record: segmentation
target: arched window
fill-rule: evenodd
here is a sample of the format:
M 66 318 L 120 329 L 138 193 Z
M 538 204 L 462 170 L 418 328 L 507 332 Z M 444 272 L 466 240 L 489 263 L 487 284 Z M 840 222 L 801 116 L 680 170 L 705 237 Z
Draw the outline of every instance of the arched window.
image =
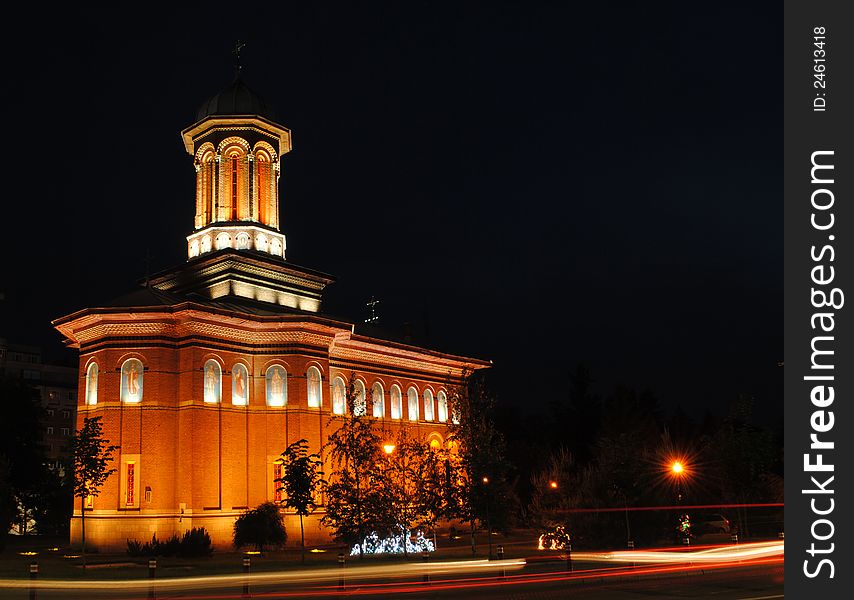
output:
M 260 222 L 267 225 L 271 225 L 269 216 L 270 210 L 272 170 L 272 163 L 270 155 L 267 151 L 259 149 L 255 154 L 254 171 L 255 169 L 255 188 L 257 191 L 258 210 L 257 217 Z
M 213 151 L 208 151 L 202 156 L 199 175 L 199 192 L 201 201 L 202 215 L 202 226 L 206 226 L 215 220 L 213 213 L 214 203 L 214 181 L 215 155 Z
M 268 406 L 272 406 L 281 407 L 287 405 L 287 373 L 283 366 L 279 365 L 274 365 L 268 368 L 265 376 L 266 400 Z
M 262 252 L 269 252 L 269 241 L 266 235 L 260 232 L 255 238 L 255 249 Z
M 221 386 L 222 374 L 220 364 L 215 359 L 207 360 L 204 366 L 204 390 L 203 399 L 205 403 L 219 403 L 221 400 Z
M 438 421 L 443 422 L 447 422 L 448 416 L 448 408 L 447 397 L 444 391 L 440 391 L 437 396 L 437 405 Z
M 337 377 L 333 380 L 332 399 L 332 409 L 334 414 L 341 415 L 345 414 L 345 385 L 344 381 L 341 377 Z
M 231 237 L 228 233 L 222 232 L 216 236 L 215 241 L 215 249 L 219 250 L 219 249 L 231 247 L 232 245 L 231 241 Z
M 306 376 L 307 382 L 308 406 L 317 408 L 322 405 L 321 373 L 318 368 L 312 366 L 308 368 Z
M 143 365 L 139 359 L 128 359 L 123 364 L 121 368 L 121 387 L 120 394 L 122 402 L 133 403 L 137 403 L 141 401 L 143 397 L 143 374 L 144 370 Z
M 434 400 L 432 391 L 429 389 L 424 390 L 424 419 L 427 421 L 434 421 Z
M 98 385 L 98 376 L 99 370 L 97 364 L 93 362 L 87 369 L 86 375 L 85 394 L 85 403 L 88 405 L 97 405 Z
M 379 418 L 384 416 L 384 394 L 382 386 L 378 381 L 372 387 L 373 416 Z
M 361 380 L 356 380 L 354 386 L 355 397 L 354 400 L 354 407 L 353 411 L 356 416 L 365 416 L 367 412 L 366 409 L 366 392 L 364 384 Z
M 223 203 L 221 220 L 232 221 L 242 220 L 248 218 L 247 212 L 248 208 L 247 195 L 245 190 L 246 182 L 245 176 L 247 160 L 246 151 L 241 145 L 232 144 L 225 149 L 222 155 L 223 166 L 220 197 Z
M 410 387 L 407 392 L 408 400 L 408 419 L 411 421 L 418 421 L 419 417 L 418 396 L 418 392 L 414 387 Z
M 249 387 L 248 372 L 245 366 L 240 363 L 236 363 L 232 370 L 232 405 L 244 406 L 248 404 Z
M 393 385 L 391 389 L 391 406 L 390 410 L 392 419 L 402 419 L 402 397 L 400 388 L 396 385 Z

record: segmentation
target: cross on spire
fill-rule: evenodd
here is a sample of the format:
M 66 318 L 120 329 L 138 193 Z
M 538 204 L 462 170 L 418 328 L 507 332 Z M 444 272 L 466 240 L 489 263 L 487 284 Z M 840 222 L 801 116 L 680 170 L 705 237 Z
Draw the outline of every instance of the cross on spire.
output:
M 370 300 L 365 305 L 370 308 L 371 314 L 369 318 L 365 319 L 364 323 L 376 323 L 379 319 L 379 315 L 376 314 L 376 306 L 380 301 L 372 296 Z
M 245 42 L 238 39 L 235 44 L 233 51 L 232 51 L 236 58 L 236 64 L 237 74 L 239 75 L 242 69 L 242 67 L 240 59 L 240 55 L 241 51 L 245 46 Z

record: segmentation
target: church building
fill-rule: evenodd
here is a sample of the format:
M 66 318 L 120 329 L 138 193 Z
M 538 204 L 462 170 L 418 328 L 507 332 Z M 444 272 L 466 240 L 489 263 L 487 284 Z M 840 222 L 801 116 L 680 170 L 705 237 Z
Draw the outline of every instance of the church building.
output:
M 312 452 L 320 452 L 338 415 L 345 414 L 345 387 L 354 372 L 359 405 L 391 434 L 402 426 L 434 445 L 446 442 L 449 387 L 459 383 L 464 374 L 490 366 L 489 362 L 430 350 L 379 334 L 374 327 L 323 314 L 323 290 L 334 281 L 333 276 L 288 262 L 286 237 L 279 219 L 279 185 L 283 158 L 291 149 L 291 131 L 278 123 L 270 106 L 238 77 L 229 86 L 203 103 L 193 124 L 180 133 L 196 176 L 195 220 L 187 241 L 187 262 L 149 277 L 139 289 L 101 306 L 82 310 L 53 321 L 69 345 L 80 350 L 77 427 L 88 417 L 102 416 L 105 437 L 120 447 L 111 466 L 116 468 L 96 498 L 75 499 L 70 541 L 79 545 L 81 509 L 86 511 L 86 545 L 104 551 L 124 550 L 128 539 L 164 539 L 194 527 L 206 527 L 216 548 L 230 548 L 234 521 L 245 509 L 282 498 L 274 481 L 281 473 L 277 460 L 288 444 L 305 437 Z M 322 507 L 306 523 L 306 542 L 321 543 L 331 538 L 320 522 Z M 298 517 L 284 514 L 289 532 L 299 530 Z

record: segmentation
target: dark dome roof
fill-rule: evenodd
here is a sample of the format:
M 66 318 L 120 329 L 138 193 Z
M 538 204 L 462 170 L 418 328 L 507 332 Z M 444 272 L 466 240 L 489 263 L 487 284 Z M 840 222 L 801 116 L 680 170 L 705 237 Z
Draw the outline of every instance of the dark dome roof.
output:
M 255 115 L 274 120 L 275 114 L 271 106 L 245 84 L 238 75 L 231 84 L 204 102 L 200 107 L 197 113 L 197 121 L 213 115 Z

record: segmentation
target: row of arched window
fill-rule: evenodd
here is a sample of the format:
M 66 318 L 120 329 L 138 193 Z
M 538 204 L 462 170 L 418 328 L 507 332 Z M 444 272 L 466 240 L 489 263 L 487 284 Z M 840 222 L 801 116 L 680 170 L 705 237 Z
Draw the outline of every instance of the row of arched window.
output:
M 197 181 L 197 197 L 196 228 L 201 228 L 213 222 L 247 220 L 256 221 L 272 227 L 277 227 L 277 175 L 274 169 L 278 159 L 275 150 L 267 142 L 258 142 L 252 148 L 244 138 L 230 137 L 221 142 L 216 149 L 211 143 L 204 143 L 196 153 Z
M 370 415 L 377 418 L 406 419 L 410 421 L 432 421 L 447 422 L 449 414 L 446 392 L 440 390 L 434 398 L 433 391 L 427 387 L 423 393 L 423 416 L 418 389 L 411 385 L 406 392 L 405 413 L 402 390 L 396 383 L 389 388 L 390 404 L 390 414 L 386 416 L 385 391 L 380 381 L 373 383 L 369 396 L 362 380 L 356 379 L 354 386 L 354 414 L 367 415 L 370 406 Z M 140 360 L 132 358 L 125 361 L 121 367 L 120 399 L 126 403 L 137 403 L 142 401 L 144 368 Z M 288 404 L 288 375 L 284 366 L 277 364 L 269 367 L 264 374 L 266 403 L 270 407 L 282 407 Z M 222 369 L 218 361 L 211 359 L 205 363 L 203 370 L 203 399 L 205 403 L 218 404 L 222 399 Z M 249 375 L 246 366 L 237 362 L 231 369 L 231 404 L 245 407 L 249 402 Z M 315 408 L 323 407 L 322 374 L 316 366 L 310 366 L 306 371 L 307 389 L 307 406 Z M 344 415 L 347 409 L 345 380 L 337 375 L 332 382 L 332 400 L 331 407 L 333 414 Z M 85 400 L 88 405 L 97 405 L 99 368 L 96 362 L 89 364 L 86 374 Z

